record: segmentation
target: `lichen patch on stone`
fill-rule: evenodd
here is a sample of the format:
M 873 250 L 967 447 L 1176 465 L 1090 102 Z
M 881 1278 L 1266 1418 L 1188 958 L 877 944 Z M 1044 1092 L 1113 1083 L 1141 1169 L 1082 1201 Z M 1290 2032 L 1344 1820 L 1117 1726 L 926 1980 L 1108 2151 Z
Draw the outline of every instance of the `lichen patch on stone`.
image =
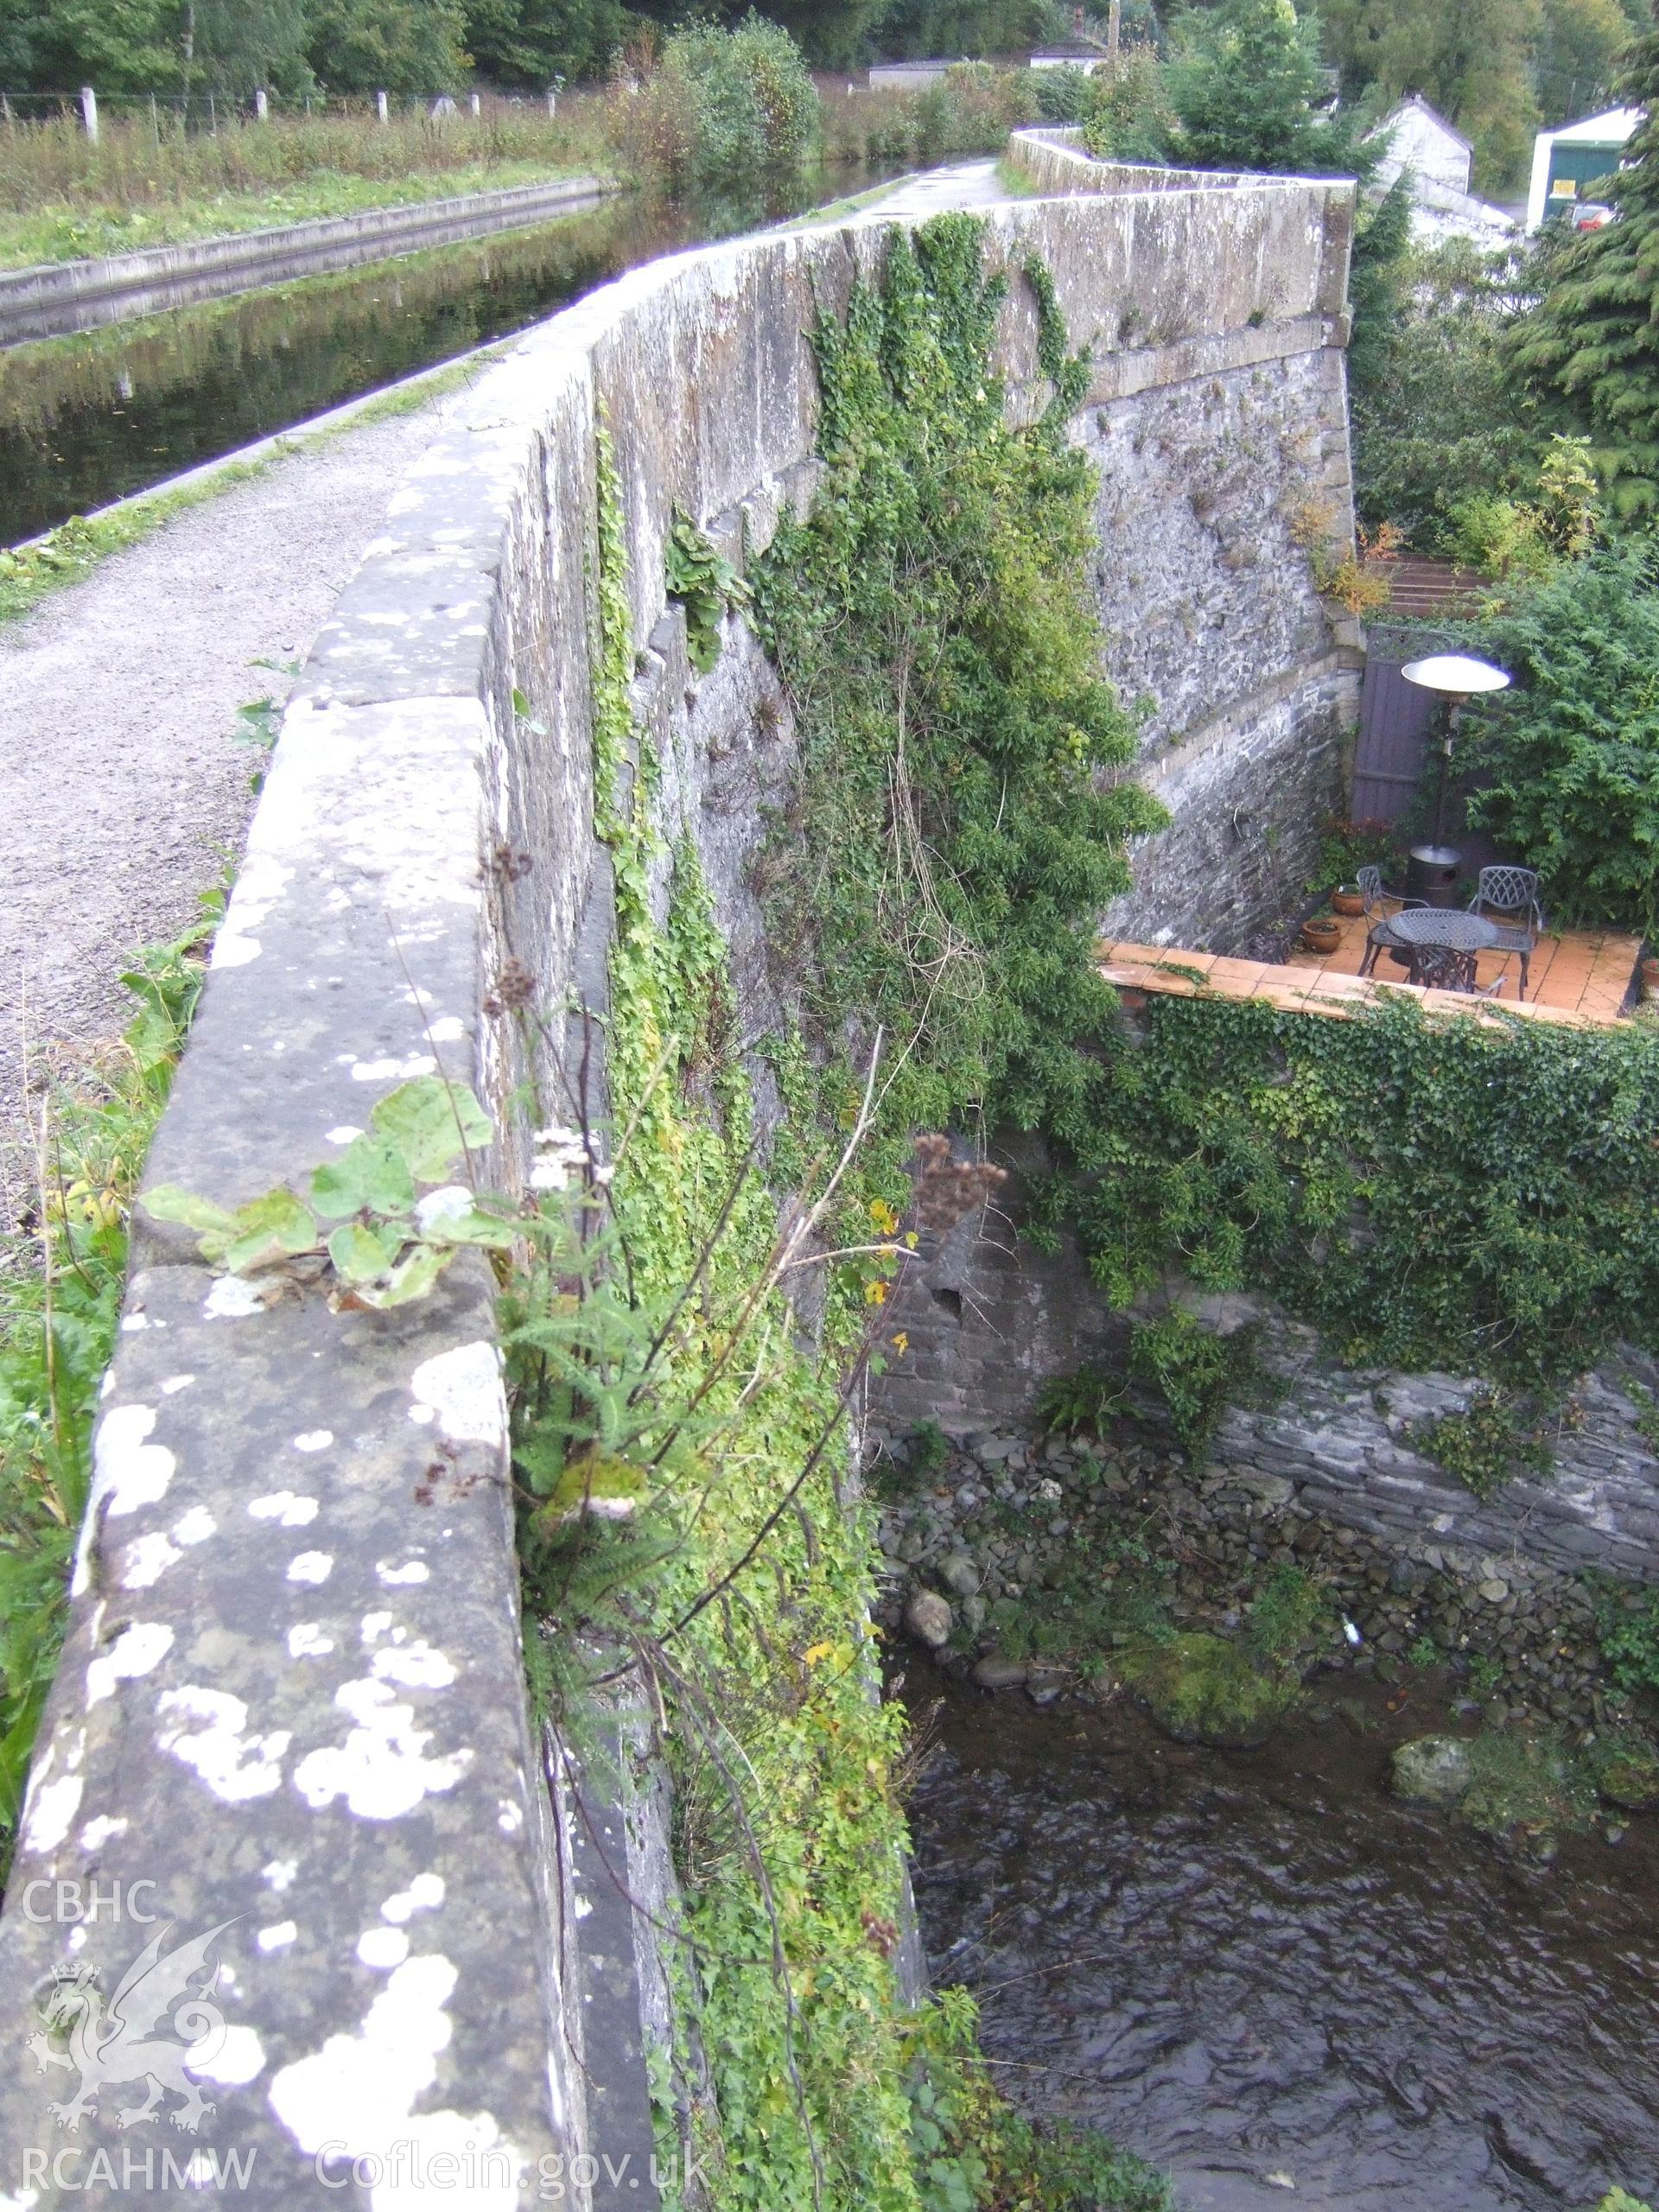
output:
M 167 1717 L 156 1738 L 157 1748 L 172 1755 L 191 1768 L 224 1802 L 240 1802 L 272 1793 L 282 1783 L 281 1761 L 292 1743 L 291 1731 L 278 1730 L 264 1736 L 247 1736 L 248 1709 L 242 1699 L 194 1684 L 162 1694 L 157 1703 L 157 1713 Z
M 454 1787 L 470 1765 L 471 1752 L 464 1749 L 438 1757 L 426 1756 L 432 1732 L 415 1726 L 415 1707 L 398 1700 L 386 1682 L 369 1677 L 346 1682 L 335 1692 L 334 1701 L 355 1723 L 340 1745 L 321 1748 L 308 1754 L 294 1770 L 294 1785 L 314 1809 L 321 1809 L 341 1796 L 356 1816 L 373 1820 L 397 1819 L 413 1810 L 429 1793 L 442 1793 Z

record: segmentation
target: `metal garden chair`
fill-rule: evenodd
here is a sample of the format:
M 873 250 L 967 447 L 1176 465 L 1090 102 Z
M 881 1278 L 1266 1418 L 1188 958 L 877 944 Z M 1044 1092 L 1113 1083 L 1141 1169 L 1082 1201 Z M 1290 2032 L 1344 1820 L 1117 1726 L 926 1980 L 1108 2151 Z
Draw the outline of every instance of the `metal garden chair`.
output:
M 1364 903 L 1364 914 L 1369 928 L 1367 949 L 1358 973 L 1364 976 L 1372 971 L 1379 952 L 1386 946 L 1396 951 L 1403 951 L 1386 933 L 1392 914 L 1407 908 L 1425 907 L 1427 900 L 1391 889 L 1383 883 L 1380 867 L 1368 864 L 1357 869 L 1356 880 Z
M 1414 985 L 1491 998 L 1500 995 L 1504 977 L 1501 974 L 1491 985 L 1479 986 L 1476 978 L 1478 952 L 1446 945 L 1427 944 L 1412 948 L 1408 981 Z
M 1492 920 L 1499 933 L 1496 950 L 1517 954 L 1519 960 L 1519 998 L 1524 1000 L 1529 979 L 1530 953 L 1547 925 L 1539 897 L 1539 874 L 1523 867 L 1505 864 L 1481 869 L 1475 894 L 1467 911 Z

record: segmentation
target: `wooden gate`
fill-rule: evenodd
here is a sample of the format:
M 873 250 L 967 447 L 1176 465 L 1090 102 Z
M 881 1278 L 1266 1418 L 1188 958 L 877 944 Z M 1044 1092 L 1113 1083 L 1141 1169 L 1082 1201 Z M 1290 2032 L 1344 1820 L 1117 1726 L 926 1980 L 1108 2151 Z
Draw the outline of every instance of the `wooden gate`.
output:
M 1453 633 L 1439 633 L 1426 628 L 1404 628 L 1380 621 L 1369 626 L 1351 810 L 1352 820 L 1395 823 L 1408 812 L 1421 779 L 1427 741 L 1441 709 L 1440 700 L 1404 680 L 1402 664 L 1434 653 L 1459 650 L 1463 642 Z

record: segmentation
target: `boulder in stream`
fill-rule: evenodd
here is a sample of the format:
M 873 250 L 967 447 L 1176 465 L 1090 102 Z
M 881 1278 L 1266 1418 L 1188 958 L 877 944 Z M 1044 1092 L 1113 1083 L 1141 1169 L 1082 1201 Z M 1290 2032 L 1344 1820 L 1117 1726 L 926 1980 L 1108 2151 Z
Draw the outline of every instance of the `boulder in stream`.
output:
M 1452 1805 L 1461 1802 L 1473 1783 L 1476 1770 L 1469 1745 L 1457 1737 L 1432 1733 L 1401 1745 L 1393 1754 L 1391 1783 L 1394 1795 L 1405 1800 Z
M 936 1649 L 943 1648 L 950 1637 L 953 1623 L 951 1608 L 946 1600 L 933 1592 L 924 1590 L 916 1592 L 910 1600 L 905 1613 L 905 1625 L 918 1640 Z

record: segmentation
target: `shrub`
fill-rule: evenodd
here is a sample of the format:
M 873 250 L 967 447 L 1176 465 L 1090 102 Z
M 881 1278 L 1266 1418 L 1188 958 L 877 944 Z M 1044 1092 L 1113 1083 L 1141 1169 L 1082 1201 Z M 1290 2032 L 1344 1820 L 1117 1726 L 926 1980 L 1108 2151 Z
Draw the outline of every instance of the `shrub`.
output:
M 1010 130 L 1044 119 L 1039 103 L 1043 77 L 1052 73 L 1000 69 L 981 63 L 964 63 L 950 69 L 941 79 L 917 92 L 861 88 L 823 102 L 823 153 L 831 162 L 919 162 L 1002 150 Z
M 1327 892 L 1339 884 L 1354 880 L 1360 867 L 1371 864 L 1386 868 L 1395 848 L 1395 834 L 1392 824 L 1378 821 L 1348 822 L 1333 816 L 1325 823 L 1313 871 L 1305 887 L 1309 893 Z
M 1480 785 L 1469 803 L 1469 820 L 1488 830 L 1505 851 L 1540 872 L 1546 904 L 1564 920 L 1654 928 L 1659 922 L 1659 550 L 1639 543 L 1560 567 L 1481 628 L 1478 648 L 1516 677 L 1515 688 L 1474 715 L 1464 759 Z
M 618 87 L 613 100 L 611 130 L 616 144 L 632 167 L 671 186 L 734 184 L 759 175 L 799 173 L 817 144 L 819 99 L 800 50 L 785 29 L 752 13 L 732 30 L 696 22 L 667 39 L 658 64 L 639 82 L 636 67 Z
M 1068 66 L 1036 72 L 1035 95 L 1039 115 L 1046 123 L 1072 125 L 1082 122 L 1090 110 L 1092 79 L 1090 72 Z
M 1417 1446 L 1484 1502 L 1495 1495 L 1520 1471 L 1547 1473 L 1552 1463 L 1549 1450 L 1519 1408 L 1503 1394 L 1495 1389 L 1478 1394 L 1463 1410 L 1421 1425 L 1413 1438 Z
M 1605 1592 L 1598 1605 L 1598 1633 L 1603 1660 L 1614 1683 L 1629 1693 L 1645 1691 L 1659 1694 L 1659 1589 Z
M 1154 1322 L 1136 1321 L 1131 1325 L 1131 1372 L 1155 1385 L 1164 1398 L 1176 1436 L 1195 1467 L 1205 1459 L 1213 1433 L 1229 1404 L 1243 1395 L 1256 1369 L 1256 1331 L 1249 1326 L 1224 1336 L 1204 1325 L 1183 1307 L 1174 1307 Z
M 1533 486 L 1536 407 L 1511 391 L 1503 353 L 1515 305 L 1519 268 L 1512 254 L 1486 254 L 1459 240 L 1434 250 L 1408 249 L 1372 235 L 1376 225 L 1362 230 L 1356 248 L 1357 343 L 1351 368 L 1357 501 L 1367 520 L 1391 519 L 1424 552 L 1449 553 L 1448 514 L 1452 505 L 1474 494 L 1522 499 Z
M 1092 81 L 1090 103 L 1084 124 L 1085 145 L 1099 159 L 1130 162 L 1159 162 L 1167 158 L 1168 137 L 1175 122 L 1164 73 L 1153 48 L 1147 46 L 1124 49 L 1115 77 L 1096 76 Z

